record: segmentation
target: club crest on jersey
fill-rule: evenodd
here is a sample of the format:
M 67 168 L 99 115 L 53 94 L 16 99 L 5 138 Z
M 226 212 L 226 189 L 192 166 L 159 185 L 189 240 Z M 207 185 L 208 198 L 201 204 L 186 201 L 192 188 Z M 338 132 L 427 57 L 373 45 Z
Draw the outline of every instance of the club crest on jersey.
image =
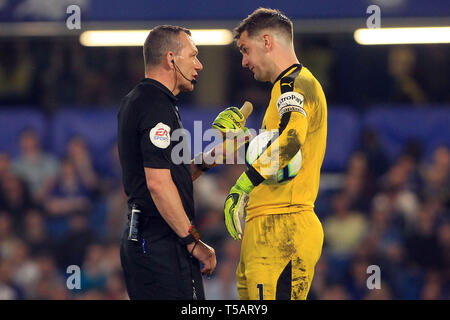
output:
M 282 94 L 280 96 L 277 101 L 277 107 L 279 112 L 280 118 L 281 118 L 284 113 L 293 111 L 302 113 L 305 116 L 307 116 L 305 110 L 303 109 L 303 105 L 304 99 L 303 95 L 297 92 L 293 91 L 289 91 Z
M 161 122 L 154 127 L 150 130 L 149 136 L 151 141 L 156 147 L 164 149 L 168 147 L 170 144 L 170 127 L 165 124 Z

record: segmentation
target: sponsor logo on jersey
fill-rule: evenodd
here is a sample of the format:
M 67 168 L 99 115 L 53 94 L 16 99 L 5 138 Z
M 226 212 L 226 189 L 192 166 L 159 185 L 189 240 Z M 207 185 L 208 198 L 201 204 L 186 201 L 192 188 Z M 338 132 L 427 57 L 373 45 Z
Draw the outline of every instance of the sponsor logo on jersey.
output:
M 291 91 L 290 92 L 286 92 L 280 95 L 280 96 L 277 101 L 277 106 L 279 113 L 281 119 L 282 115 L 288 112 L 299 112 L 303 114 L 304 116 L 308 116 L 307 115 L 303 107 L 304 99 L 303 95 L 297 92 Z
M 156 147 L 164 149 L 168 147 L 170 144 L 170 127 L 165 124 L 161 122 L 155 126 L 155 127 L 150 130 L 149 136 L 151 141 Z

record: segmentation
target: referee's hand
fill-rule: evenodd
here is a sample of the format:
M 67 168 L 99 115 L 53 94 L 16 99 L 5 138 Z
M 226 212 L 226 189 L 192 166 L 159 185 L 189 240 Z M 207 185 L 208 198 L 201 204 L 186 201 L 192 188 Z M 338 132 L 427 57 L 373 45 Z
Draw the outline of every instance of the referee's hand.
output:
M 194 248 L 194 243 L 187 245 L 187 248 L 190 253 L 193 247 L 194 249 L 192 253 L 192 255 L 196 258 L 201 262 L 202 262 L 204 266 L 200 273 L 204 274 L 211 275 L 215 268 L 217 263 L 216 258 L 215 250 L 211 247 L 200 240 L 199 240 L 197 244 Z

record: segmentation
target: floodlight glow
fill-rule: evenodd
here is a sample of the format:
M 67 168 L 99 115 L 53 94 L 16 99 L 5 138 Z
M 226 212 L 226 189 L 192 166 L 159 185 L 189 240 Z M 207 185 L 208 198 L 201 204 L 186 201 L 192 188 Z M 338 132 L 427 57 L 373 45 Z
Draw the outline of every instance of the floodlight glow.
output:
M 390 28 L 368 29 L 359 29 L 354 32 L 354 38 L 356 42 L 362 45 L 376 45 L 399 44 L 421 44 L 444 43 L 450 43 L 450 27 L 413 27 L 409 28 Z
M 80 36 L 80 43 L 85 46 L 142 46 L 150 30 L 92 30 L 83 32 Z M 226 29 L 194 29 L 191 30 L 193 42 L 197 45 L 225 45 L 229 44 L 233 41 L 233 37 L 231 31 Z

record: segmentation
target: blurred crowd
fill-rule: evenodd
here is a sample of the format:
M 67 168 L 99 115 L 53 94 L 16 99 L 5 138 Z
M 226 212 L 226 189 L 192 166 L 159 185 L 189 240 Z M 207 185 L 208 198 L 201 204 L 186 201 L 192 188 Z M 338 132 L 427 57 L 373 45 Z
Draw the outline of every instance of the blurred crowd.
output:
M 323 173 L 320 190 L 316 203 L 316 212 L 323 225 L 325 236 L 323 252 L 317 265 L 309 299 L 450 299 L 450 222 L 449 218 L 450 150 L 443 146 L 435 150 L 430 161 L 425 161 L 419 146 L 405 146 L 405 151 L 393 162 L 386 158 L 383 149 L 372 132 L 371 138 L 363 138 L 360 146 L 350 158 L 346 172 L 332 174 L 336 183 L 328 183 L 329 174 Z M 43 149 L 39 136 L 33 130 L 24 130 L 19 137 L 20 153 L 16 158 L 6 153 L 0 153 L 0 299 L 127 299 L 119 257 L 119 240 L 126 223 L 126 198 L 122 188 L 120 167 L 116 146 L 111 150 L 108 170 L 96 168 L 92 159 L 92 151 L 82 138 L 75 136 L 68 142 L 65 155 L 59 158 Z M 204 279 L 207 299 L 237 299 L 235 275 L 240 252 L 240 242 L 233 240 L 227 233 L 223 218 L 223 204 L 230 188 L 244 169 L 243 165 L 231 165 L 214 169 L 200 177 L 194 184 L 198 226 L 204 241 L 216 248 L 218 265 L 211 279 Z M 381 273 L 381 289 L 368 290 L 368 266 L 379 266 Z M 68 266 L 80 266 L 81 274 L 80 289 L 68 289 L 67 282 L 71 275 Z
M 310 299 L 448 299 L 450 294 L 450 222 L 449 218 L 450 156 L 448 147 L 443 146 L 436 149 L 431 157 L 425 157 L 418 146 L 405 145 L 405 151 L 395 160 L 389 159 L 373 133 L 362 137 L 360 146 L 350 158 L 346 172 L 323 173 L 315 210 L 324 227 L 325 242 L 310 293 Z M 93 160 L 94 151 L 82 137 L 75 136 L 70 140 L 62 157 L 44 150 L 42 138 L 32 130 L 24 130 L 17 140 L 21 152 L 17 156 L 0 151 L 0 299 L 127 299 L 119 257 L 119 240 L 126 222 L 126 197 L 122 189 L 121 172 L 116 146 L 112 147 L 101 169 Z M 64 38 L 53 40 L 0 40 L 0 107 L 33 106 L 50 114 L 65 106 L 92 107 L 98 106 L 116 108 L 120 99 L 142 79 L 143 66 L 141 48 L 84 48 L 75 39 Z M 448 47 L 434 46 L 382 47 L 369 50 L 357 46 L 354 41 L 336 36 L 327 37 L 296 37 L 296 47 L 300 59 L 317 77 L 324 88 L 329 104 L 349 104 L 356 108 L 385 102 L 418 106 L 450 103 L 450 53 Z M 229 190 L 243 170 L 243 166 L 236 165 L 212 169 L 194 183 L 198 225 L 204 241 L 216 249 L 219 264 L 212 278 L 204 280 L 207 299 L 237 299 L 235 272 L 239 258 L 240 243 L 231 239 L 226 230 L 223 219 L 223 204 Z M 232 61 L 227 80 L 227 105 L 246 100 L 252 101 L 257 109 L 263 110 L 268 100 L 268 86 L 254 81 L 247 71 L 242 69 L 238 50 L 230 46 L 224 56 Z M 366 283 L 368 266 L 379 266 L 381 273 L 381 289 L 369 290 Z M 81 268 L 81 289 L 67 289 L 68 267 L 74 265 Z M 187 106 L 198 92 L 182 98 Z
M 113 107 L 143 78 L 143 66 L 142 51 L 140 47 L 82 47 L 75 38 L 54 39 L 16 40 L 12 41 L 4 40 L 0 41 L 0 107 L 21 105 L 34 106 L 48 113 L 53 113 L 65 106 Z M 352 38 L 335 35 L 297 35 L 295 45 L 300 62 L 310 69 L 320 82 L 326 93 L 328 104 L 343 104 L 360 109 L 383 103 L 423 106 L 434 104 L 450 104 L 450 47 L 441 45 L 417 46 L 384 46 L 367 49 L 356 44 Z M 241 101 L 250 100 L 260 109 L 265 108 L 270 90 L 270 84 L 255 82 L 249 70 L 241 68 L 241 55 L 234 45 L 219 48 L 224 52 L 219 56 L 206 54 L 202 57 L 202 51 L 207 52 L 205 48 L 199 47 L 199 57 L 207 69 L 226 62 L 215 59 L 226 59 L 227 71 L 222 77 L 227 80 L 214 85 L 225 90 L 223 105 L 235 104 Z M 209 90 L 198 90 L 183 97 L 183 104 L 188 105 L 198 100 L 206 103 L 205 107 L 211 107 L 212 103 L 208 104 Z M 207 95 L 201 99 L 196 99 L 196 95 Z
M 111 150 L 110 173 L 94 168 L 90 151 L 85 141 L 79 137 L 73 137 L 68 144 L 66 154 L 61 158 L 45 152 L 41 146 L 40 138 L 33 130 L 24 130 L 20 136 L 20 155 L 14 159 L 7 153 L 0 153 L 0 299 L 126 299 L 127 297 L 122 277 L 119 255 L 119 238 L 125 224 L 126 214 L 126 198 L 122 189 L 120 167 L 116 147 Z M 66 281 L 69 276 L 68 267 L 72 265 L 79 266 L 81 270 L 81 290 L 67 290 Z

